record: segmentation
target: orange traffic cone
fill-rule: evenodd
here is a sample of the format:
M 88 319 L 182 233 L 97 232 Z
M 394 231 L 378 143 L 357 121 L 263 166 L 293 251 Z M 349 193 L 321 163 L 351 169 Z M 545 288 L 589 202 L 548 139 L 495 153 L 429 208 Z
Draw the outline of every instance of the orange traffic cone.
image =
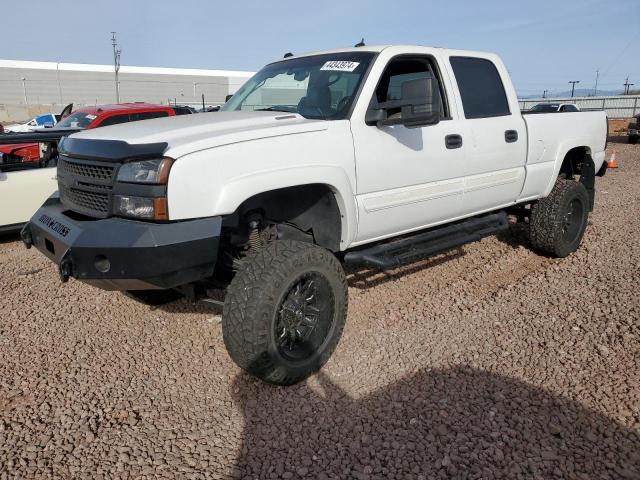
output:
M 609 168 L 618 168 L 618 165 L 616 161 L 616 150 L 614 145 L 613 150 L 610 158 L 607 162 L 608 169 Z

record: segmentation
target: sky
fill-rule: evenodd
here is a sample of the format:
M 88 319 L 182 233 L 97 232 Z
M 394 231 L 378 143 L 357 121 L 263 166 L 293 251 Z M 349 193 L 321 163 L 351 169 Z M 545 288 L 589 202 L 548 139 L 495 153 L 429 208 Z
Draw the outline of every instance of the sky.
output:
M 254 71 L 289 51 L 298 53 L 354 45 L 363 37 L 367 44 L 416 44 L 497 52 L 504 60 L 520 96 L 540 95 L 544 89 L 554 92 L 568 91 L 570 80 L 580 80 L 579 88 L 594 88 L 596 70 L 600 70 L 599 89 L 621 91 L 626 77 L 640 89 L 640 0 L 457 0 L 328 0 L 312 2 L 300 0 L 242 0 L 231 2 L 196 0 L 169 1 L 165 0 L 37 0 L 19 1 L 1 0 L 2 26 L 0 58 L 5 59 L 108 64 L 114 62 L 109 32 L 115 31 L 122 50 L 121 65 L 217 69 Z

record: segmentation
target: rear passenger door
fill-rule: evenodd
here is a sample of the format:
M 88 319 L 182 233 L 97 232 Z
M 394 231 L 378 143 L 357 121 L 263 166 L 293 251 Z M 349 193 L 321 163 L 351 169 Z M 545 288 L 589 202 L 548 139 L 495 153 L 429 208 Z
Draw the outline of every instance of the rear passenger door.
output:
M 503 65 L 486 58 L 463 56 L 450 56 L 449 61 L 455 84 L 458 88 L 462 114 L 466 124 L 466 137 L 464 141 L 467 148 L 465 163 L 466 176 L 463 209 L 467 215 L 482 212 L 513 203 L 518 197 L 524 183 L 527 142 L 525 124 L 518 108 L 517 99 L 512 89 L 507 90 L 502 80 L 507 75 Z

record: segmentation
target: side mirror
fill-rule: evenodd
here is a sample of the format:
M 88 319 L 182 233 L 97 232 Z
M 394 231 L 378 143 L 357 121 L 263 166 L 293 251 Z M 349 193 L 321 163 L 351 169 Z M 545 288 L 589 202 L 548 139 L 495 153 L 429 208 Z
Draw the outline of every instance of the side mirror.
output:
M 441 103 L 438 86 L 433 78 L 422 78 L 404 82 L 401 87 L 401 99 L 384 102 L 371 106 L 365 118 L 367 125 L 388 126 L 400 124 L 410 128 L 432 125 L 439 123 L 440 117 Z

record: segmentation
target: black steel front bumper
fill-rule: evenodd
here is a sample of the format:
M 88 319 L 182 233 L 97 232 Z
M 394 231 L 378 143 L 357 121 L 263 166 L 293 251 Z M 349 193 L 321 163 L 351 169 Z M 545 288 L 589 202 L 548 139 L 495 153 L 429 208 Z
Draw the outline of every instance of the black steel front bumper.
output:
M 210 277 L 213 273 L 216 263 L 222 219 L 217 217 L 161 224 L 119 218 L 95 219 L 81 219 L 66 210 L 55 195 L 49 199 L 35 214 L 20 233 L 27 248 L 34 246 L 58 265 L 61 279 L 65 281 L 72 277 L 105 290 L 128 290 L 172 288 Z

